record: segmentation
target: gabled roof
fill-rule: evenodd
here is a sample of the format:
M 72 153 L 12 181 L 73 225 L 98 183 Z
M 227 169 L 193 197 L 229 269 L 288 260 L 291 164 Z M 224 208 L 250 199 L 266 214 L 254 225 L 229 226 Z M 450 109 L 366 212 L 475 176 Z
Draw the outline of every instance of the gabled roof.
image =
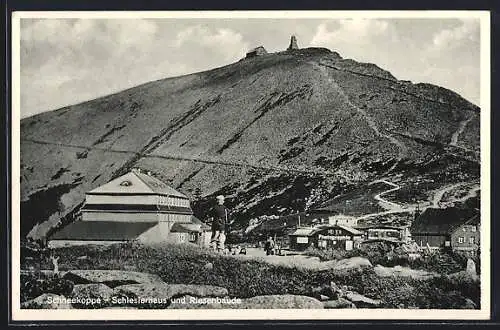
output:
M 463 223 L 458 224 L 454 226 L 450 229 L 450 233 L 451 233 L 457 230 L 464 225 L 479 225 L 480 223 L 480 218 L 479 214 L 477 214 L 473 216 L 468 220 Z
M 293 236 L 312 236 L 317 230 L 317 228 L 297 228 L 296 231 L 288 235 Z
M 426 234 L 439 234 L 443 235 L 448 234 L 456 228 L 464 224 L 469 220 L 479 214 L 475 209 L 460 209 L 456 207 L 449 207 L 447 208 L 428 208 L 414 220 L 410 228 L 412 235 L 421 233 Z
M 177 232 L 186 233 L 197 232 L 208 231 L 210 227 L 194 223 L 178 223 L 178 222 L 173 224 L 170 230 L 172 232 Z
M 128 222 L 106 221 L 80 221 L 82 220 L 71 223 L 60 230 L 56 232 L 47 239 L 52 240 L 73 240 L 96 241 L 123 241 L 135 239 L 143 233 L 157 224 L 157 222 Z
M 88 192 L 88 194 L 111 194 L 115 193 L 124 194 L 156 194 L 172 196 L 187 199 L 187 196 L 154 177 L 141 172 L 132 171 Z
M 200 224 L 202 229 L 207 230 L 211 229 L 211 227 L 206 224 L 197 218 L 198 217 L 192 216 L 191 218 L 191 222 L 195 224 Z
M 404 227 L 400 227 L 388 225 L 379 224 L 381 225 L 375 225 L 361 226 L 357 226 L 357 229 L 365 230 L 372 229 L 387 229 L 400 230 L 404 230 Z
M 363 233 L 363 232 L 348 226 L 342 225 L 335 225 L 338 227 L 344 230 L 349 232 L 354 235 L 362 235 Z
M 342 225 L 338 225 L 322 224 L 324 225 L 319 225 L 315 227 L 319 230 L 323 230 L 334 229 L 339 228 L 344 230 L 352 234 L 353 235 L 363 235 L 363 232 L 348 226 Z

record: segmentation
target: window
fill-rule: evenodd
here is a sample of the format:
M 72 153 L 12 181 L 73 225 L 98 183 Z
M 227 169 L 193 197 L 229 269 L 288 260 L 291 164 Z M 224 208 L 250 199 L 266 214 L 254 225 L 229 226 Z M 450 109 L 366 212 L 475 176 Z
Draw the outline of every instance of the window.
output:
M 451 245 L 450 242 L 451 241 L 445 241 L 445 247 L 449 247 Z
M 458 240 L 459 243 L 464 243 L 464 237 L 459 237 Z
M 474 237 L 470 237 L 469 239 L 469 243 L 472 244 L 476 243 L 475 242 L 475 238 Z
M 477 231 L 477 227 L 476 226 L 472 226 L 471 229 L 472 232 L 476 232 Z
M 127 180 L 122 182 L 121 181 L 120 186 L 130 186 L 133 184 L 129 181 Z

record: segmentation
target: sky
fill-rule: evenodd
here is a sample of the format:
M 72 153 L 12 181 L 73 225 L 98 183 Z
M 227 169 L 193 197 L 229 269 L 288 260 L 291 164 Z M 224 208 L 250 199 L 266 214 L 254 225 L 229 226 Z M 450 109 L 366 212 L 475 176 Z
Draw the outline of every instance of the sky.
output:
M 150 81 L 212 69 L 235 62 L 244 57 L 247 50 L 262 45 L 270 52 L 286 50 L 292 34 L 297 37 L 299 47 L 324 47 L 337 52 L 344 58 L 351 58 L 357 61 L 373 63 L 390 72 L 398 79 L 430 83 L 449 88 L 475 104 L 479 104 L 480 80 L 480 28 L 479 19 L 406 18 L 402 19 L 279 19 L 275 18 L 233 19 L 210 18 L 200 19 L 122 19 L 101 19 L 21 18 L 20 49 L 21 116 L 24 117 L 93 99 Z

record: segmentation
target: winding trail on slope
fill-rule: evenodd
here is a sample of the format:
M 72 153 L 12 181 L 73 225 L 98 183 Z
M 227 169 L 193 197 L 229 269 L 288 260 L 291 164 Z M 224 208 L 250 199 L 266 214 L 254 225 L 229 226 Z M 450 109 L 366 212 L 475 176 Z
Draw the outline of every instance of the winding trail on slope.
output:
M 385 208 L 383 205 L 387 207 L 391 207 L 391 209 L 385 211 L 362 215 L 364 216 L 357 217 L 357 220 L 362 220 L 379 216 L 400 213 L 410 213 L 415 211 L 418 207 L 422 212 L 428 208 L 439 208 L 442 199 L 446 193 L 459 187 L 471 184 L 475 185 L 468 191 L 467 195 L 461 198 L 454 198 L 449 202 L 463 202 L 469 198 L 474 197 L 480 189 L 479 183 L 471 182 L 463 182 L 451 185 L 446 185 L 435 191 L 432 202 L 426 202 L 422 205 L 421 203 L 405 206 L 386 200 L 381 196 L 397 190 L 401 188 L 400 186 L 385 180 L 377 180 L 370 183 L 382 182 L 390 185 L 394 187 L 379 194 L 373 197 L 382 204 L 380 205 Z
M 382 192 L 374 196 L 374 199 L 378 201 L 380 206 L 385 209 L 388 210 L 401 210 L 404 208 L 399 204 L 395 203 L 382 198 L 383 195 L 399 190 L 402 187 L 398 185 L 388 181 L 381 179 L 382 180 L 377 180 L 370 183 L 370 185 L 375 183 L 379 183 L 380 182 L 388 185 L 394 187 L 390 189 Z
M 454 198 L 454 197 L 449 201 L 452 202 L 463 202 L 470 198 L 476 196 L 477 192 L 480 191 L 480 186 L 478 183 L 472 182 L 463 182 L 457 184 L 445 186 L 438 190 L 434 196 L 433 201 L 432 203 L 433 207 L 439 207 L 439 204 L 443 198 L 446 193 L 450 191 L 459 187 L 474 184 L 474 185 L 463 198 Z
M 344 96 L 346 103 L 363 116 L 369 127 L 379 136 L 387 140 L 398 148 L 399 152 L 398 160 L 400 160 L 404 158 L 407 153 L 407 149 L 405 145 L 391 135 L 382 133 L 373 119 L 365 110 L 352 103 L 349 97 L 345 94 L 340 86 L 329 75 L 326 68 L 331 68 L 339 70 L 339 69 L 334 67 L 328 66 L 322 63 L 310 62 L 313 66 L 319 68 L 322 74 L 326 76 L 329 83 L 330 83 L 337 87 L 342 96 Z M 398 162 L 396 162 L 385 172 L 387 173 L 393 170 L 397 166 Z
M 460 122 L 458 128 L 453 134 L 451 138 L 450 145 L 457 147 L 458 147 L 458 139 L 465 129 L 468 123 L 473 119 L 474 115 L 475 114 L 471 114 L 468 118 Z

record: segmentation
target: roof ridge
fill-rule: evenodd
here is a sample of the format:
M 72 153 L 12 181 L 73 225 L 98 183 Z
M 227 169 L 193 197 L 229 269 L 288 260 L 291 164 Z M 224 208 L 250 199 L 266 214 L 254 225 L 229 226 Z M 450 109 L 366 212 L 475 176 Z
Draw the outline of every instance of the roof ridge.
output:
M 156 192 L 154 188 L 149 185 L 146 181 L 141 178 L 138 174 L 143 174 L 143 173 L 132 171 L 130 172 L 132 173 L 142 182 L 150 189 L 151 189 L 152 192 Z M 149 177 L 151 177 L 150 175 Z

